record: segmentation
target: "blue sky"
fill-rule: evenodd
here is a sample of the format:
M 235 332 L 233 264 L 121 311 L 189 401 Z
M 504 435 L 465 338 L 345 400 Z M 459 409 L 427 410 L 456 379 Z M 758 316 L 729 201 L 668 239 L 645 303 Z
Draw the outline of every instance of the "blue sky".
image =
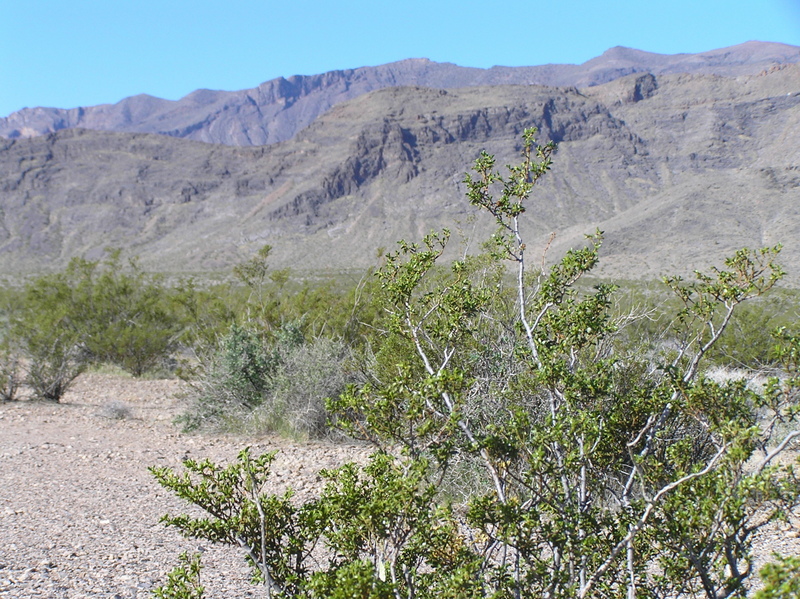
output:
M 381 64 L 410 57 L 422 57 L 474 67 L 536 65 L 550 63 L 582 63 L 617 45 L 666 54 L 700 52 L 753 40 L 781 42 L 800 46 L 800 0 L 528 0 L 484 1 L 282 0 L 0 0 L 0 117 L 26 106 L 74 107 L 116 102 L 127 96 L 144 93 L 174 100 L 198 88 L 233 90 L 248 88 L 275 77 Z

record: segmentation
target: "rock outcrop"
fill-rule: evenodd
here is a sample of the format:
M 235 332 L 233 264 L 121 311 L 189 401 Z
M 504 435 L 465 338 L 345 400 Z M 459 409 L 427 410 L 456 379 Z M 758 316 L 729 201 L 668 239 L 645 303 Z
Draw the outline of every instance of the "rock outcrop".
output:
M 448 63 L 438 63 L 423 59 L 411 59 L 379 66 L 333 71 L 324 74 L 273 79 L 253 89 L 230 92 L 198 90 L 175 102 L 144 95 L 126 98 L 115 104 L 70 109 L 52 108 L 27 108 L 0 119 L 0 136 L 12 139 L 43 135 L 65 129 L 76 128 L 123 132 L 154 133 L 212 143 L 241 146 L 270 144 L 289 139 L 334 105 L 385 87 L 418 86 L 443 89 L 514 84 L 589 88 L 635 73 L 667 74 L 672 73 L 711 74 L 725 76 L 753 75 L 778 65 L 800 62 L 800 48 L 783 44 L 749 42 L 732 47 L 698 54 L 661 55 L 622 47 L 612 48 L 600 56 L 580 65 L 548 65 L 528 67 L 495 67 L 488 69 L 467 68 Z
M 492 230 L 491 218 L 472 219 L 461 180 L 482 148 L 497 155 L 499 165 L 516 162 L 522 129 L 538 126 L 541 140 L 559 142 L 555 166 L 532 197 L 525 224 L 533 243 L 558 233 L 553 256 L 598 227 L 606 231 L 604 273 L 636 278 L 688 272 L 742 248 L 785 242 L 784 260 L 790 272 L 800 276 L 800 250 L 791 243 L 800 236 L 800 149 L 795 139 L 800 123 L 800 66 L 792 65 L 752 77 L 635 74 L 593 87 L 496 86 L 444 90 L 418 87 L 382 89 L 335 106 L 290 140 L 268 146 L 232 147 L 150 134 L 68 130 L 29 139 L 5 140 L 0 145 L 0 272 L 19 273 L 65 264 L 72 256 L 99 257 L 107 246 L 121 247 L 162 271 L 225 270 L 266 243 L 273 245 L 274 265 L 305 269 L 365 267 L 374 262 L 376 247 L 390 247 L 398 239 L 416 240 L 434 228 L 458 225 L 478 241 Z

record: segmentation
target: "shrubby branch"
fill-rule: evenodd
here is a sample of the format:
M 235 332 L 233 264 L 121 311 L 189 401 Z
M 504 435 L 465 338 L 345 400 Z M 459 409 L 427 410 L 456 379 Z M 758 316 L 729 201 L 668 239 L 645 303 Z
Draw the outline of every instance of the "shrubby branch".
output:
M 466 181 L 470 202 L 492 215 L 499 228 L 482 254 L 439 265 L 449 232 L 432 233 L 417 244 L 401 242 L 377 274 L 383 318 L 381 342 L 364 371 L 365 379 L 332 396 L 327 405 L 336 425 L 349 435 L 368 439 L 379 449 L 366 466 L 350 464 L 322 475 L 328 483 L 320 496 L 301 505 L 261 490 L 272 457 L 250 458 L 246 452 L 228 468 L 187 462 L 188 474 L 154 471 L 161 483 L 215 518 L 168 517 L 166 521 L 189 535 L 243 545 L 259 580 L 267 581 L 268 592 L 283 597 L 541 597 L 548 599 L 696 596 L 714 599 L 745 596 L 752 571 L 753 532 L 798 507 L 800 484 L 792 466 L 776 464 L 775 458 L 797 444 L 799 337 L 785 328 L 777 332 L 775 359 L 783 372 L 758 391 L 739 381 L 713 382 L 703 370 L 741 305 L 769 292 L 784 274 L 776 262 L 781 247 L 739 251 L 721 267 L 688 282 L 676 277 L 664 280 L 679 305 L 670 331 L 643 342 L 644 352 L 628 344 L 614 315 L 616 285 L 585 280 L 599 260 L 602 232 L 597 232 L 550 267 L 529 268 L 522 216 L 532 207 L 530 195 L 551 166 L 554 145 L 536 146 L 532 129 L 524 134 L 522 163 L 502 175 L 489 154 L 481 154 Z M 771 570 L 773 589 L 790 582 L 797 565 L 783 561 Z M 778 436 L 777 423 L 789 428 Z M 261 463 L 256 476 L 248 467 Z M 753 467 L 759 451 L 765 456 Z

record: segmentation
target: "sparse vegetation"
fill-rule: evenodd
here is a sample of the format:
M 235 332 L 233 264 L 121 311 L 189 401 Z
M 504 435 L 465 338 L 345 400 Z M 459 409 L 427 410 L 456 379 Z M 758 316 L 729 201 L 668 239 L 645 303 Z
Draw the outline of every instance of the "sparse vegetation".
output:
M 130 405 L 124 402 L 117 400 L 111 400 L 102 407 L 99 413 L 100 416 L 111 419 L 118 420 L 125 420 L 131 418 L 133 415 L 133 411 Z
M 328 402 L 338 428 L 375 444 L 377 451 L 367 466 L 348 465 L 322 474 L 327 484 L 320 496 L 301 504 L 267 490 L 273 454 L 252 457 L 247 449 L 229 466 L 187 460 L 184 474 L 164 468 L 152 470 L 161 484 L 206 512 L 206 516 L 165 516 L 165 522 L 187 535 L 243 547 L 255 581 L 264 583 L 267 597 L 544 597 L 550 599 L 628 597 L 744 597 L 753 568 L 752 543 L 755 532 L 799 506 L 800 479 L 792 465 L 779 465 L 775 458 L 798 442 L 800 337 L 785 328 L 778 332 L 774 363 L 782 371 L 757 392 L 740 381 L 716 383 L 702 374 L 740 306 L 768 293 L 784 274 L 776 262 L 780 247 L 736 252 L 723 266 L 689 280 L 666 278 L 677 307 L 666 333 L 654 340 L 638 334 L 618 335 L 631 316 L 614 309 L 614 284 L 578 285 L 598 262 L 602 235 L 598 232 L 547 270 L 532 268 L 519 217 L 528 208 L 530 192 L 549 168 L 553 146 L 536 147 L 532 131 L 526 131 L 523 163 L 501 176 L 491 155 L 482 154 L 466 182 L 471 202 L 493 215 L 499 229 L 482 254 L 439 266 L 449 233 L 428 235 L 420 245 L 402 242 L 378 273 L 383 318 L 375 323 L 381 339 L 363 370 L 364 380 Z M 469 472 L 473 485 L 458 503 L 441 489 L 453 469 Z M 774 593 L 791 588 L 794 564 L 785 561 L 764 572 Z M 504 276 L 507 260 L 513 267 L 513 279 Z
M 19 357 L 17 353 L 6 348 L 0 350 L 0 401 L 13 401 L 17 396 L 21 379 L 21 372 L 20 368 Z
M 327 432 L 328 415 L 323 398 L 341 393 L 352 378 L 345 365 L 349 356 L 346 345 L 340 340 L 322 337 L 306 340 L 299 325 L 287 324 L 270 334 L 250 324 L 245 326 L 233 324 L 208 365 L 201 367 L 189 393 L 190 407 L 180 420 L 187 429 L 218 429 L 252 433 L 272 431 L 295 437 L 321 436 Z

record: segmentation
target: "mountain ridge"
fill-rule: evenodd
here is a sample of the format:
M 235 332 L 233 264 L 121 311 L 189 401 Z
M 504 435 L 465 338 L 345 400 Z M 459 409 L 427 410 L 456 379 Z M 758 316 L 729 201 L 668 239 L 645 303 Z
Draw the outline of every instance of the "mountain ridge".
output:
M 550 254 L 555 257 L 598 227 L 606 231 L 600 274 L 633 278 L 690 273 L 741 248 L 787 243 L 783 258 L 796 285 L 800 274 L 800 248 L 792 247 L 791 240 L 800 238 L 800 148 L 794 139 L 800 127 L 800 65 L 790 64 L 753 76 L 636 73 L 588 88 L 519 85 L 470 87 L 448 90 L 423 87 L 385 87 L 334 106 L 289 140 L 266 146 L 238 147 L 143 133 L 65 130 L 42 136 L 0 142 L 0 273 L 28 272 L 65 264 L 74 255 L 96 260 L 108 246 L 125 248 L 150 268 L 174 272 L 219 271 L 249 257 L 266 242 L 274 246 L 272 264 L 306 271 L 363 268 L 374 263 L 377 249 L 390 247 L 397 239 L 417 240 L 432 229 L 455 225 L 476 243 L 492 232 L 491 218 L 477 217 L 464 196 L 463 176 L 482 149 L 497 155 L 498 165 L 517 163 L 522 129 L 533 126 L 540 128 L 540 140 L 559 142 L 553 171 L 536 187 L 525 222 L 531 244 L 544 247 L 552 231 L 558 233 Z
M 151 133 L 212 143 L 240 146 L 273 144 L 291 138 L 336 104 L 385 87 L 416 85 L 446 89 L 476 86 L 516 84 L 582 88 L 600 85 L 631 74 L 649 72 L 655 75 L 678 73 L 713 74 L 725 76 L 754 75 L 775 65 L 800 62 L 800 47 L 777 43 L 752 41 L 730 47 L 693 54 L 662 55 L 618 46 L 579 65 L 552 64 L 529 67 L 496 66 L 483 69 L 421 59 L 408 59 L 379 66 L 331 71 L 316 75 L 299 75 L 267 81 L 254 88 L 230 92 L 200 89 L 174 101 L 141 94 L 123 99 L 119 103 L 69 109 L 36 107 L 23 109 L 0 119 L 0 137 L 15 139 L 43 135 L 69 128 Z

